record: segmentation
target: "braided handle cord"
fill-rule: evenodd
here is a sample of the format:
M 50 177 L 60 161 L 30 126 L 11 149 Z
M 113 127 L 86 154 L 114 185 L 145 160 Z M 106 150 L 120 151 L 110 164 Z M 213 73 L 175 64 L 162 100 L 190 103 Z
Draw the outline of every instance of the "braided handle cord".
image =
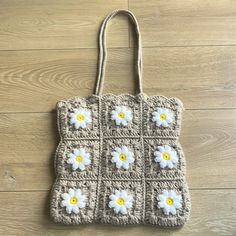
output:
M 96 85 L 95 94 L 99 96 L 102 94 L 105 72 L 105 68 L 107 56 L 106 41 L 106 30 L 108 22 L 114 17 L 119 14 L 123 14 L 127 15 L 132 22 L 135 27 L 135 29 L 137 36 L 137 45 L 138 47 L 137 60 L 135 64 L 135 67 L 138 73 L 137 72 L 138 80 L 138 85 L 139 93 L 143 93 L 142 84 L 142 54 L 141 41 L 141 37 L 139 28 L 138 23 L 133 13 L 127 10 L 115 10 L 104 19 L 101 26 L 99 34 L 99 41 L 98 39 L 99 44 L 99 48 L 98 69 L 97 80 Z

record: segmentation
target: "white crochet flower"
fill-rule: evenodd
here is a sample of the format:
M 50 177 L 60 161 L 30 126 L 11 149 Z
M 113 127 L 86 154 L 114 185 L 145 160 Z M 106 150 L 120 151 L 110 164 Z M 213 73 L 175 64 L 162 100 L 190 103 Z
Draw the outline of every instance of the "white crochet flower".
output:
M 113 150 L 112 154 L 111 152 L 112 157 L 111 161 L 116 164 L 116 168 L 121 169 L 119 168 L 123 168 L 127 170 L 129 167 L 129 165 L 133 163 L 135 159 L 134 158 L 134 153 L 129 150 L 126 146 L 122 146 L 120 147 L 116 147 L 114 152 Z
M 79 109 L 74 109 L 74 112 L 72 113 L 70 113 L 70 121 L 69 121 L 71 125 L 74 124 L 75 128 L 78 129 L 81 127 L 82 128 L 86 128 L 87 126 L 87 124 L 91 123 L 92 119 L 91 121 L 91 112 L 87 110 L 86 110 L 83 108 L 77 108 Z
M 128 107 L 124 106 L 116 106 L 114 110 L 111 111 L 111 119 L 115 121 L 116 125 L 120 125 L 127 126 L 131 121 L 132 123 L 133 115 L 132 117 L 132 112 Z
M 111 201 L 109 203 L 109 207 L 112 208 L 113 208 L 114 212 L 118 214 L 120 212 L 122 214 L 127 214 L 127 210 L 131 208 L 132 208 L 133 204 L 133 197 L 127 193 L 128 192 L 124 190 L 118 191 L 120 190 L 115 190 L 115 194 L 110 195 L 109 197 Z
M 157 203 L 158 208 L 162 208 L 165 214 L 168 215 L 171 213 L 172 215 L 176 215 L 176 209 L 180 209 L 182 206 L 182 199 L 181 195 L 175 194 L 177 193 L 173 190 L 167 191 L 169 190 L 163 190 L 162 194 L 160 194 L 157 196 L 158 204 Z
M 68 164 L 72 164 L 72 169 L 75 170 L 80 169 L 81 171 L 85 170 L 86 166 L 90 165 L 91 164 L 90 155 L 84 148 L 79 148 L 81 149 L 74 149 L 73 152 L 68 155 L 69 160 L 68 158 L 67 162 Z
M 156 122 L 156 126 L 160 127 L 161 126 L 165 127 L 165 128 L 169 126 L 169 124 L 173 122 L 174 118 L 174 116 L 173 112 L 169 109 L 165 108 L 161 108 L 157 107 L 156 109 L 157 110 L 152 113 L 153 116 L 152 119 L 153 122 Z
M 74 189 L 70 188 L 68 192 L 69 193 L 65 193 L 61 194 L 62 199 L 63 199 L 60 204 L 62 208 L 63 207 L 66 207 L 66 212 L 69 214 L 73 213 L 72 212 L 76 214 L 79 213 L 79 209 L 82 208 L 84 208 L 86 204 L 85 201 L 85 197 L 82 193 L 80 189 Z
M 155 151 L 154 154 L 155 158 L 155 162 L 158 162 L 161 168 L 163 168 L 167 167 L 171 169 L 175 167 L 178 162 L 178 159 L 177 152 L 172 148 L 168 145 L 163 145 L 165 146 L 158 146 L 158 151 Z

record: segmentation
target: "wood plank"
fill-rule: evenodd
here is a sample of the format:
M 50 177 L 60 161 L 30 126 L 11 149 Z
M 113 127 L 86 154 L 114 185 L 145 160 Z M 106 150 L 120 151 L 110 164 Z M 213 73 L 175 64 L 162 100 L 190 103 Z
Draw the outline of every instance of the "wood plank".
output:
M 11 114 L 0 114 L 0 131 L 1 135 L 0 150 L 0 190 L 4 191 L 49 190 L 54 179 L 53 163 L 54 159 L 54 152 L 59 141 L 56 128 L 56 113 L 15 113 Z M 185 152 L 187 163 L 187 178 L 190 188 L 194 189 L 217 188 L 236 188 L 235 178 L 236 166 L 236 159 L 234 158 L 236 150 L 235 139 L 236 141 L 236 110 L 197 110 L 195 111 L 187 111 L 184 113 L 183 126 L 181 137 L 181 142 Z
M 36 0 L 29 2 L 26 0 L 2 0 L 0 3 L 0 50 L 12 50 L 35 49 L 51 49 L 97 47 L 97 35 L 99 28 L 101 22 L 106 15 L 115 9 L 120 8 L 125 9 L 128 5 L 127 0 L 116 0 L 110 1 L 108 5 L 106 0 L 93 0 L 89 1 L 83 0 L 59 0 L 46 1 Z M 112 26 L 109 34 L 117 36 L 110 38 L 109 46 L 114 47 L 128 46 L 128 29 L 127 20 L 123 17 L 117 17 L 120 19 L 111 22 Z
M 236 198 L 235 199 L 236 190 L 191 190 L 192 206 L 192 211 L 190 220 L 183 228 L 173 229 L 159 229 L 156 227 L 148 226 L 135 226 L 117 227 L 109 225 L 98 225 L 94 224 L 90 225 L 70 226 L 57 225 L 51 222 L 49 218 L 49 192 L 1 192 L 0 195 L 1 206 L 0 219 L 0 234 L 3 235 L 60 235 L 79 235 L 93 235 L 125 235 L 129 236 L 134 235 L 158 235 L 163 236 L 173 234 L 177 236 L 182 235 L 194 236 L 201 235 L 213 236 L 222 235 L 235 235 L 236 231 L 236 214 L 235 210 Z
M 211 0 L 173 0 L 169 1 L 161 0 L 160 1 L 152 0 L 148 1 L 144 0 L 129 0 L 129 8 L 136 16 L 140 24 L 143 41 L 143 46 L 147 47 L 154 46 L 168 46 L 211 45 L 236 45 L 236 34 L 235 30 L 236 24 L 236 6 L 233 0 L 226 1 L 224 0 L 215 1 L 213 5 Z
M 61 99 L 65 99 L 76 95 L 83 96 L 91 95 L 95 84 L 97 52 L 95 49 L 81 49 L 79 50 L 23 51 L 0 52 L 0 112 L 47 112 L 54 109 L 56 102 Z M 144 61 L 144 77 L 143 82 L 144 92 L 150 95 L 157 94 L 162 94 L 166 96 L 177 96 L 182 100 L 186 108 L 191 109 L 226 108 L 236 108 L 236 98 L 235 76 L 236 72 L 236 52 L 233 47 L 196 47 L 146 48 L 143 53 Z M 108 53 L 108 61 L 106 73 L 105 88 L 104 92 L 121 93 L 134 93 L 134 86 L 135 82 L 133 74 L 133 70 L 132 51 L 127 49 L 111 49 Z

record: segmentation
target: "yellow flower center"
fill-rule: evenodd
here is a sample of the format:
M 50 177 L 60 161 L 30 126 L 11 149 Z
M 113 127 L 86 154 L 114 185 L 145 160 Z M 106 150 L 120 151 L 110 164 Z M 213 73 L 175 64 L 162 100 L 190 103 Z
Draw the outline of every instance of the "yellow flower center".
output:
M 168 153 L 163 153 L 162 155 L 164 160 L 170 160 L 170 154 Z
M 76 155 L 76 160 L 77 162 L 81 162 L 82 160 L 82 158 L 79 154 L 77 157 Z
M 79 200 L 75 197 L 71 197 L 69 201 L 71 205 L 72 203 L 73 205 L 77 203 L 78 201 Z
M 84 116 L 80 114 L 79 113 L 76 117 L 78 121 L 83 121 L 84 120 Z
M 119 118 L 124 118 L 125 114 L 123 112 L 119 112 L 118 115 Z
M 119 159 L 123 161 L 126 160 L 126 155 L 122 153 L 122 154 L 119 155 Z
M 167 199 L 166 197 L 166 204 L 169 205 L 173 205 L 174 202 L 172 198 L 168 197 Z
M 119 198 L 116 200 L 117 204 L 122 205 L 124 205 L 125 202 L 123 198 Z
M 166 118 L 166 116 L 163 112 L 161 115 L 160 113 L 160 118 L 161 120 L 165 120 Z

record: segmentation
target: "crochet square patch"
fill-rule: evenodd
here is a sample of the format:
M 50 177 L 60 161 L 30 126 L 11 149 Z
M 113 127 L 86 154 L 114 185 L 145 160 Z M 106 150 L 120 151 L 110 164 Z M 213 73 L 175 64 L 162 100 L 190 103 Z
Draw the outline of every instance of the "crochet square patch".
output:
M 158 181 L 150 180 L 152 181 L 147 181 L 146 186 L 146 191 L 147 195 L 146 202 L 146 218 L 149 223 L 154 224 L 165 226 L 172 226 L 181 225 L 186 219 L 186 215 L 189 215 L 190 211 L 190 202 L 188 190 L 184 181 L 180 179 L 181 180 L 163 181 Z M 160 207 L 163 197 L 164 193 L 163 192 L 167 190 L 169 192 L 165 195 L 171 195 L 170 189 L 175 189 L 175 194 L 180 198 L 181 208 L 175 209 L 176 213 L 175 215 L 171 214 L 171 208 L 167 208 L 167 206 L 165 210 L 165 205 Z M 168 201 L 168 196 L 164 201 Z
M 81 179 L 87 177 L 87 178 L 92 177 L 97 177 L 98 175 L 99 164 L 100 142 L 97 140 L 66 140 L 62 142 L 61 142 L 57 149 L 56 154 L 57 157 L 56 168 L 57 173 L 60 173 L 63 177 L 68 178 L 72 177 L 73 178 L 79 178 Z M 74 165 L 76 163 L 76 158 L 73 162 L 68 160 L 73 159 L 69 157 L 72 156 L 76 157 L 76 156 L 75 152 L 80 150 L 84 148 L 84 151 L 90 154 L 90 161 L 91 161 L 90 165 L 87 165 L 85 169 L 84 169 Z
M 148 139 L 144 139 L 144 145 L 145 165 L 146 169 L 145 174 L 146 172 L 146 178 L 161 179 L 174 179 L 177 177 L 182 176 L 185 171 L 185 161 L 184 154 L 180 145 L 178 141 L 170 139 L 152 139 L 146 138 Z M 178 161 L 171 166 L 168 166 L 168 162 L 164 160 L 156 161 L 157 157 L 156 152 L 160 152 L 159 150 L 160 148 L 164 148 L 167 147 L 171 148 L 172 152 L 174 152 Z M 161 166 L 162 162 L 163 163 L 167 164 L 165 166 Z
M 183 225 L 189 217 L 190 207 L 190 199 L 185 178 L 185 160 L 183 151 L 178 139 L 180 131 L 182 104 L 178 99 L 159 96 L 149 97 L 143 93 L 136 96 L 126 95 L 115 96 L 111 94 L 99 96 L 94 95 L 87 98 L 74 97 L 66 101 L 60 101 L 57 107 L 59 132 L 61 140 L 55 155 L 55 166 L 57 177 L 52 190 L 51 205 L 51 215 L 54 221 L 66 224 L 76 224 L 98 222 L 116 224 L 154 224 L 162 226 L 174 226 Z
M 83 98 L 80 98 L 76 97 L 67 101 L 62 101 L 58 102 L 57 107 L 60 111 L 58 114 L 59 125 L 58 123 L 59 132 L 64 138 L 69 139 L 76 139 L 79 137 L 83 138 L 87 137 L 91 138 L 95 138 L 99 137 L 99 133 L 98 104 L 98 98 L 97 98 L 93 96 L 87 99 Z M 76 129 L 74 125 L 71 125 L 71 119 L 70 114 L 75 114 L 77 108 L 80 108 L 84 113 L 89 112 L 91 118 L 91 122 L 87 122 L 86 126 L 82 129 Z
M 147 97 L 143 102 L 143 135 L 146 136 L 150 136 L 171 137 L 178 137 L 180 133 L 181 120 L 182 104 L 178 99 L 172 98 L 169 99 L 164 97 L 160 98 L 159 96 L 153 96 L 151 97 Z M 162 114 L 168 114 L 170 111 L 172 115 L 173 122 L 169 122 L 168 126 L 166 127 L 162 125 L 158 126 L 157 127 L 157 122 L 153 122 L 153 114 L 154 112 Z M 162 111 L 158 111 L 157 108 L 161 110 L 165 113 L 162 113 Z
M 141 180 L 137 181 L 119 180 L 120 181 L 114 180 L 109 180 L 105 181 L 102 181 L 100 192 L 99 218 L 102 223 L 121 224 L 130 224 L 141 223 L 144 218 L 144 202 L 145 194 L 143 186 L 143 182 Z M 132 207 L 128 214 L 115 213 L 113 208 L 109 207 L 109 203 L 113 201 L 110 198 L 111 194 L 115 194 L 116 190 L 121 191 L 126 188 L 128 194 L 132 195 L 133 199 Z
M 102 176 L 109 178 L 115 179 L 124 178 L 142 178 L 143 174 L 143 169 L 145 165 L 144 162 L 142 150 L 142 142 L 140 138 L 114 138 L 112 139 L 104 138 L 103 145 L 103 150 L 101 162 L 101 168 Z M 128 163 L 127 167 L 128 169 L 124 168 L 124 166 L 117 167 L 118 162 L 114 161 L 112 161 L 114 157 L 113 157 L 115 152 L 116 154 L 116 149 L 120 148 L 121 149 L 123 147 L 127 147 L 128 151 L 134 155 L 135 159 L 133 163 Z
M 116 136 L 139 136 L 141 132 L 140 130 L 141 128 L 140 124 L 141 116 L 140 118 L 141 113 L 140 109 L 140 98 L 138 97 L 131 96 L 127 95 L 125 96 L 117 97 L 117 100 L 114 100 L 114 96 L 112 94 L 108 94 L 108 95 L 103 96 L 101 100 L 101 114 L 102 132 L 104 137 Z M 127 123 L 127 125 L 117 125 L 115 119 L 112 119 L 111 113 L 120 107 L 121 108 L 127 108 L 131 111 L 132 115 L 132 123 Z
M 61 178 L 56 181 L 52 191 L 51 202 L 51 215 L 56 222 L 60 222 L 66 224 L 72 224 L 89 223 L 94 221 L 95 217 L 96 204 L 97 190 L 96 192 L 97 185 L 97 181 L 83 180 L 85 181 L 77 180 L 68 180 L 70 179 L 65 180 Z M 70 206 L 75 206 L 69 203 L 73 203 L 73 199 L 68 199 L 68 204 L 63 207 L 61 206 L 62 202 L 62 194 L 67 194 L 72 189 L 81 189 L 84 197 L 84 203 L 86 200 L 87 207 L 77 213 L 75 213 L 72 208 L 70 213 Z

